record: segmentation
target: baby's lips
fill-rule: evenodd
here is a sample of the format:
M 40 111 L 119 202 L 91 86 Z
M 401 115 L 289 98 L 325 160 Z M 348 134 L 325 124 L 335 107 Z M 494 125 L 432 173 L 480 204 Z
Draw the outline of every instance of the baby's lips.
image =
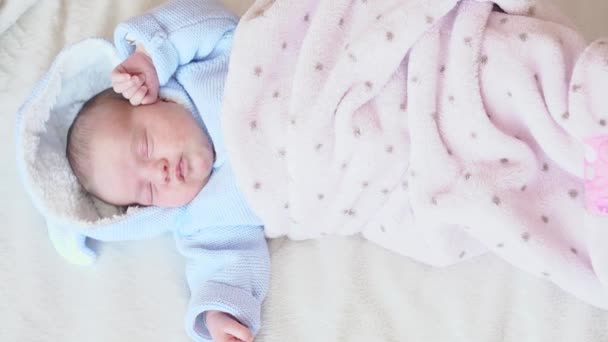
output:
M 182 156 L 176 164 L 175 169 L 175 177 L 178 181 L 183 182 L 185 181 L 186 173 L 186 167 L 185 160 Z

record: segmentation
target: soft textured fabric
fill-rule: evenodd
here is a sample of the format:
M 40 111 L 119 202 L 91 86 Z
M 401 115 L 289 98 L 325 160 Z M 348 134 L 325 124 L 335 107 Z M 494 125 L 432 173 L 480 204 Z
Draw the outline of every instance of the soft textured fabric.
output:
M 585 162 L 585 197 L 586 207 L 591 211 L 599 215 L 608 215 L 608 157 L 608 135 L 598 135 L 585 139 L 585 143 L 587 147 Z M 608 64 L 608 58 L 606 63 Z
M 223 113 L 225 137 L 241 188 L 265 223 L 267 235 L 304 239 L 329 234 L 360 233 L 385 247 L 432 265 L 450 265 L 490 250 L 522 269 L 550 280 L 589 303 L 608 309 L 606 234 L 601 228 L 607 221 L 586 211 L 583 198 L 584 138 L 607 133 L 608 45 L 604 39 L 588 45 L 558 13 L 544 2 L 507 0 L 492 2 L 444 0 L 431 1 L 280 0 L 260 1 L 244 15 L 235 37 Z M 265 44 L 259 45 L 253 37 L 265 37 Z
M 0 34 L 8 28 L 25 12 L 39 0 L 0 0 Z
M 206 341 L 211 339 L 204 323 L 204 311 L 220 310 L 231 314 L 255 333 L 259 330 L 261 304 L 267 292 L 269 277 L 269 256 L 261 222 L 251 211 L 236 186 L 231 166 L 224 150 L 219 118 L 219 112 L 233 32 L 237 19 L 216 3 L 209 1 L 175 1 L 162 6 L 147 14 L 135 17 L 119 25 L 115 32 L 115 44 L 118 52 L 107 42 L 97 39 L 86 40 L 68 47 L 62 51 L 21 110 L 18 120 L 17 155 L 25 184 L 37 207 L 45 217 L 51 238 L 58 251 L 72 262 L 86 264 L 94 261 L 95 255 L 86 245 L 86 237 L 104 241 L 130 240 L 146 238 L 172 231 L 180 254 L 186 257 L 186 275 L 191 294 L 186 317 L 186 330 L 195 341 Z M 186 106 L 209 134 L 215 148 L 216 158 L 210 180 L 192 202 L 180 208 L 170 209 L 153 207 L 128 209 L 125 213 L 96 201 L 82 192 L 69 168 L 64 153 L 67 128 L 83 102 L 97 92 L 108 87 L 111 68 L 132 52 L 132 47 L 125 39 L 127 32 L 143 45 L 152 57 L 161 83 L 161 96 Z

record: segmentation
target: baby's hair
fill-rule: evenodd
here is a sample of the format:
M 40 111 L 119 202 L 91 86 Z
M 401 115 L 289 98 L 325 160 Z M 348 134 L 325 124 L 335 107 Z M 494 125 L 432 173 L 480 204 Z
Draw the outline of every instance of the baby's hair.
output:
M 91 192 L 90 183 L 91 166 L 90 155 L 90 137 L 95 125 L 93 121 L 95 109 L 105 104 L 115 101 L 123 101 L 128 105 L 128 100 L 124 99 L 121 95 L 114 92 L 112 88 L 107 88 L 86 101 L 75 117 L 67 132 L 66 154 L 69 164 L 78 181 L 84 188 L 87 192 Z

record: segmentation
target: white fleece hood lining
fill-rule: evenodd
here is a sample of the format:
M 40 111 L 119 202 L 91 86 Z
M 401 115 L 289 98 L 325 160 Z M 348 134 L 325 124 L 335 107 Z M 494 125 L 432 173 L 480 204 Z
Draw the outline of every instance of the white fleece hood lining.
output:
M 21 109 L 18 121 L 18 156 L 26 186 L 37 207 L 49 219 L 78 226 L 90 226 L 109 223 L 121 217 L 121 208 L 103 203 L 86 193 L 77 180 L 69 165 L 65 152 L 66 148 L 67 132 L 77 113 L 85 102 L 97 93 L 111 86 L 110 74 L 112 70 L 120 61 L 115 48 L 108 42 L 102 39 L 88 39 L 65 48 L 56 58 L 47 74 L 40 82 L 28 101 Z

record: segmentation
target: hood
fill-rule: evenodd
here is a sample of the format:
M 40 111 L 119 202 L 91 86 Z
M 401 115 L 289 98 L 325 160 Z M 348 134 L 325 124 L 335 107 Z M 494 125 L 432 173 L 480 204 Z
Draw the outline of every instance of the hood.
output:
M 143 216 L 155 216 L 165 209 L 151 207 L 147 208 L 123 208 L 107 204 L 91 196 L 84 190 L 71 170 L 65 153 L 66 149 L 67 132 L 78 111 L 87 100 L 99 92 L 111 86 L 110 74 L 112 70 L 121 60 L 114 46 L 108 41 L 98 38 L 90 38 L 66 47 L 56 57 L 49 70 L 36 85 L 31 94 L 17 114 L 16 144 L 17 150 L 17 165 L 26 190 L 36 207 L 45 218 L 51 239 L 57 250 L 70 261 L 79 264 L 88 264 L 94 260 L 94 253 L 85 244 L 86 237 L 106 237 L 101 240 L 124 240 L 137 238 L 138 230 L 127 228 L 134 226 L 133 219 L 141 220 Z M 107 238 L 116 235 L 107 232 L 121 230 L 119 238 Z M 153 235 L 149 230 L 144 235 Z

